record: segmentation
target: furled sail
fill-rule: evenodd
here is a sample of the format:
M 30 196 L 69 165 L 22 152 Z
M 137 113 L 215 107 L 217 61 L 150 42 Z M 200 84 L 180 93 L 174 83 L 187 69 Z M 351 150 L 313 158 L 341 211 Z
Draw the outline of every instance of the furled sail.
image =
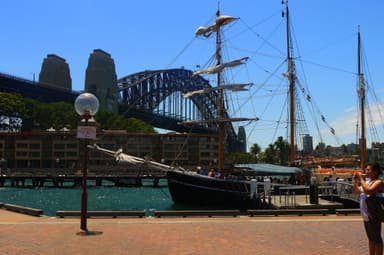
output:
M 176 168 L 168 165 L 145 159 L 137 157 L 123 153 L 121 149 L 114 151 L 102 148 L 99 146 L 95 144 L 96 145 L 88 145 L 89 148 L 99 151 L 115 158 L 116 162 L 119 163 L 135 165 L 144 165 L 152 169 L 163 171 L 174 171 L 179 170 L 184 171 L 184 169 L 180 168 Z
M 178 124 L 185 125 L 189 125 L 204 124 L 215 123 L 222 122 L 220 123 L 231 122 L 236 122 L 253 121 L 257 121 L 260 119 L 258 118 L 244 118 L 241 117 L 237 118 L 224 118 L 205 120 L 196 120 L 186 121 L 178 123 Z
M 220 72 L 225 68 L 228 67 L 235 67 L 239 65 L 245 64 L 245 60 L 246 61 L 250 58 L 246 57 L 244 57 L 242 58 L 228 62 L 214 66 L 204 69 L 193 72 L 192 77 L 203 73 L 212 74 Z
M 216 18 L 216 20 L 215 24 L 212 25 L 207 27 L 201 26 L 196 30 L 195 35 L 197 36 L 201 36 L 208 37 L 214 32 L 218 31 L 218 28 L 225 25 L 230 23 L 240 18 L 235 18 L 230 16 L 226 16 L 224 15 Z
M 223 85 L 219 87 L 203 88 L 205 89 L 197 90 L 185 93 L 183 95 L 184 98 L 188 98 L 199 94 L 207 94 L 213 91 L 223 90 L 240 91 L 247 91 L 246 86 L 251 86 L 254 84 L 252 83 L 249 83 L 245 84 L 233 84 Z

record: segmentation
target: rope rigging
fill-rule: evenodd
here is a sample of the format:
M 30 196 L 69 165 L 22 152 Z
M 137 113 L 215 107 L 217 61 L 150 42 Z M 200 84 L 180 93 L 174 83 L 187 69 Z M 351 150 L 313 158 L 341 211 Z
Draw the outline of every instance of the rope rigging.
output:
M 248 64 L 242 68 L 230 71 L 224 70 L 225 74 L 223 80 L 226 83 L 245 73 L 244 78 L 251 81 L 256 79 L 250 76 L 256 72 L 249 69 L 250 64 L 256 67 L 258 73 L 262 73 L 261 81 L 250 87 L 248 92 L 234 93 L 225 90 L 225 107 L 231 111 L 231 115 L 251 115 L 258 116 L 259 120 L 253 124 L 247 123 L 248 127 L 248 133 L 247 137 L 249 137 L 258 130 L 265 129 L 272 130 L 271 126 L 273 125 L 273 138 L 274 140 L 281 130 L 282 126 L 287 125 L 283 111 L 279 112 L 274 115 L 269 115 L 269 110 L 276 101 L 287 109 L 287 99 L 282 100 L 280 96 L 287 93 L 286 81 L 281 74 L 286 64 L 285 53 L 281 48 L 275 45 L 270 39 L 283 27 L 284 19 L 279 19 L 278 25 L 272 26 L 272 31 L 266 35 L 263 35 L 255 29 L 269 21 L 277 15 L 275 13 L 259 21 L 253 25 L 249 25 L 242 19 L 235 23 L 238 25 L 242 24 L 245 28 L 224 39 L 225 32 L 223 33 L 222 43 L 223 49 L 222 53 L 229 59 L 228 49 L 242 53 L 249 53 L 254 56 L 248 60 Z M 321 110 L 309 88 L 307 76 L 304 70 L 304 64 L 309 64 L 337 72 L 356 75 L 355 72 L 332 66 L 321 64 L 303 59 L 313 54 L 317 54 L 332 46 L 348 39 L 350 37 L 340 40 L 334 41 L 320 48 L 311 51 L 304 55 L 299 50 L 298 43 L 292 25 L 290 25 L 290 29 L 295 47 L 296 56 L 292 59 L 298 63 L 300 75 L 295 74 L 296 90 L 295 102 L 296 112 L 296 143 L 302 142 L 301 136 L 305 134 L 309 134 L 309 129 L 305 118 L 309 114 L 319 141 L 323 142 L 322 126 L 326 126 L 326 128 L 339 145 L 340 141 L 335 129 L 331 125 L 327 117 Z M 239 37 L 250 31 L 253 36 L 255 36 L 260 43 L 254 46 L 254 50 L 246 50 L 231 41 Z M 369 118 L 367 121 L 369 124 L 373 139 L 378 139 L 376 127 L 374 125 L 374 120 L 379 118 L 383 124 L 383 116 L 379 106 L 374 112 L 368 111 Z M 181 51 L 176 56 L 170 63 L 169 66 L 175 63 L 197 40 L 194 36 Z M 267 58 L 276 64 L 272 67 L 268 67 L 260 64 L 260 58 Z M 377 102 L 379 102 L 378 98 L 374 91 L 367 85 L 367 92 L 371 93 Z M 207 62 L 202 67 L 206 67 L 213 63 L 215 59 L 214 53 Z M 266 48 L 270 49 L 270 53 L 261 52 Z M 276 120 L 272 120 L 271 116 L 277 116 Z M 207 41 L 207 37 L 198 41 Z M 177 111 L 175 108 L 168 111 Z M 179 107 L 183 104 L 180 100 Z M 279 82 L 273 82 L 274 78 Z M 249 108 L 254 112 L 250 113 Z M 282 60 L 277 63 L 276 60 Z M 306 105 L 303 105 L 303 100 Z M 263 101 L 262 106 L 260 101 Z
M 384 120 L 382 112 L 382 101 L 378 97 L 372 84 L 373 84 L 369 70 L 368 64 L 366 60 L 367 59 L 361 38 L 360 41 L 361 67 L 362 75 L 362 79 L 360 82 L 359 79 L 358 74 L 355 74 L 357 78 L 356 85 L 356 90 L 361 92 L 361 89 L 364 89 L 365 102 L 365 106 L 367 118 L 366 121 L 368 125 L 368 128 L 371 142 L 380 141 L 379 134 L 376 127 L 378 123 L 384 123 L 383 119 Z M 360 96 L 363 96 L 359 93 L 357 93 L 357 98 L 358 102 L 357 107 L 357 112 L 358 114 L 362 107 L 360 100 Z M 356 133 L 356 142 L 358 145 L 359 138 L 361 134 L 360 130 L 361 129 L 357 128 Z M 357 122 L 356 126 L 358 127 L 361 120 L 359 113 L 356 117 Z M 373 98 L 373 103 L 370 102 L 370 98 Z M 362 84 L 358 83 L 361 82 Z M 363 88 L 360 87 L 363 86 Z

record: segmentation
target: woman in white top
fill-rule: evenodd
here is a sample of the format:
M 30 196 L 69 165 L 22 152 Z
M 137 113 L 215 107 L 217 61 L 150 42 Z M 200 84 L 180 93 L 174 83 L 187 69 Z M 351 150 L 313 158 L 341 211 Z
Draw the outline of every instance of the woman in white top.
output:
M 369 219 L 367 206 L 365 199 L 370 196 L 380 195 L 382 194 L 376 194 L 384 191 L 384 183 L 378 178 L 382 173 L 380 165 L 375 163 L 376 164 L 367 164 L 366 173 L 368 178 L 367 182 L 365 179 L 363 174 L 358 173 L 354 175 L 354 190 L 355 194 L 360 194 L 360 208 L 362 217 L 364 221 L 364 225 L 369 242 L 369 255 L 383 255 L 383 241 L 381 235 L 381 222 L 374 221 Z

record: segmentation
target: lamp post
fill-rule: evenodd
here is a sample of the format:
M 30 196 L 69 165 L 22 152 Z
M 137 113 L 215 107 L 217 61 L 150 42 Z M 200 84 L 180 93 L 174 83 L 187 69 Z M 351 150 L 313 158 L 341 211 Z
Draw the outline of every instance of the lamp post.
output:
M 87 174 L 88 152 L 88 140 L 96 138 L 96 126 L 88 126 L 88 121 L 97 113 L 99 106 L 99 102 L 96 96 L 90 93 L 81 93 L 76 99 L 74 105 L 76 111 L 81 117 L 84 122 L 84 126 L 80 125 L 78 127 L 77 134 L 77 138 L 82 139 L 84 144 L 83 151 L 83 170 L 82 185 L 81 208 L 81 220 L 80 229 L 86 234 L 88 233 L 87 224 Z

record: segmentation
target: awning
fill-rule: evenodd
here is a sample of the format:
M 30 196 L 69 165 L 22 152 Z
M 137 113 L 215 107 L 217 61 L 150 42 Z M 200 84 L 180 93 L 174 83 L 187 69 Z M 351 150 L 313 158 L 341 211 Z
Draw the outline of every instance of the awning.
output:
M 258 175 L 289 175 L 303 172 L 303 169 L 296 167 L 290 167 L 277 165 L 269 164 L 259 163 L 257 164 L 237 164 L 236 163 L 235 168 L 239 168 L 247 170 L 253 172 Z

